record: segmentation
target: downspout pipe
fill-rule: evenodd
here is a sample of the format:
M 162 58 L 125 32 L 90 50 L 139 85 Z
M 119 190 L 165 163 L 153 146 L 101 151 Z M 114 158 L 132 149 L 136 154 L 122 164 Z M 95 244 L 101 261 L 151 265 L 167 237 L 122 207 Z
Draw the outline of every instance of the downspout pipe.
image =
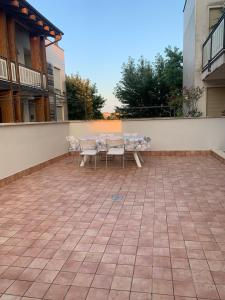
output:
M 54 41 L 49 43 L 44 46 L 47 47 L 54 44 L 58 42 L 62 39 L 62 35 L 58 35 L 56 36 Z

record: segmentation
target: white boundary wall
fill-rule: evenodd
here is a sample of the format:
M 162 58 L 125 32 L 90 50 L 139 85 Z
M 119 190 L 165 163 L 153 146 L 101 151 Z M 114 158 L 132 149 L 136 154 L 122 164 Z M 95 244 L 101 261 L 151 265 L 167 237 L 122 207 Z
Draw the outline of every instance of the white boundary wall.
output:
M 151 137 L 152 141 L 152 150 L 157 151 L 198 150 L 225 149 L 225 118 L 190 118 L 186 119 L 149 119 L 108 121 L 108 120 L 99 121 L 77 122 L 79 121 L 70 122 L 70 134 L 78 137 L 103 132 L 130 133 L 137 133 Z
M 61 155 L 67 152 L 67 144 L 64 137 L 68 134 L 68 123 L 23 123 L 19 124 L 9 124 L 0 125 L 0 180 L 11 175 L 39 164 Z
M 225 118 L 201 118 L 197 119 L 150 119 L 128 120 L 119 120 L 111 121 L 107 120 L 95 121 L 76 121 L 57 123 L 32 123 L 10 124 L 0 124 L 0 180 L 16 173 L 34 166 L 66 153 L 67 151 L 67 143 L 65 137 L 68 135 L 73 135 L 79 137 L 101 133 L 112 132 L 119 134 L 124 133 L 137 133 L 148 136 L 152 138 L 152 150 L 156 151 L 189 150 L 207 150 L 216 149 L 225 150 Z

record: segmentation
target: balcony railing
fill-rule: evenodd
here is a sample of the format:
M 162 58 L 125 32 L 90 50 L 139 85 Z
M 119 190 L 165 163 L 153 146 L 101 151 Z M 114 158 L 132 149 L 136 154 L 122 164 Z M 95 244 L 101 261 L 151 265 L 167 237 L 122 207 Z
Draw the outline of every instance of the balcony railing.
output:
M 8 80 L 8 73 L 7 64 L 7 60 L 3 58 L 0 58 L 0 79 L 7 80 Z
M 46 76 L 47 75 L 43 74 L 43 88 L 46 89 L 47 87 L 47 81 Z
M 16 82 L 17 81 L 16 74 L 16 64 L 13 62 L 11 62 L 11 77 L 13 82 Z
M 204 72 L 207 68 L 209 69 L 214 61 L 222 55 L 225 51 L 225 13 L 220 19 L 211 32 L 203 45 L 202 55 L 203 53 L 202 64 L 202 68 Z
M 9 81 L 30 87 L 40 89 L 47 89 L 47 80 L 46 75 L 20 64 L 18 65 L 14 62 L 7 62 L 7 59 L 3 57 L 0 57 L 0 79 L 2 80 Z M 9 75 L 8 70 L 10 71 L 11 75 L 12 76 Z M 18 76 L 17 73 L 17 69 L 18 71 Z
M 40 88 L 42 87 L 41 78 L 41 74 L 38 72 L 28 68 L 24 66 L 19 65 L 19 72 L 20 80 L 20 84 L 30 86 L 36 88 Z

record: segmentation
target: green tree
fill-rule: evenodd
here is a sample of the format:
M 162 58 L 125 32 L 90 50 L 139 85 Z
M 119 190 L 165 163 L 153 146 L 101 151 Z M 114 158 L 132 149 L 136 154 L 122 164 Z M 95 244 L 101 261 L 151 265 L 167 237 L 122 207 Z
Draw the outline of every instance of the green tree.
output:
M 80 119 L 80 120 L 87 119 L 99 119 L 103 118 L 101 111 L 102 107 L 103 107 L 106 100 L 100 95 L 97 94 L 98 92 L 96 85 L 91 83 L 89 79 L 82 79 L 78 74 L 74 75 L 66 76 L 67 102 L 68 100 L 68 114 L 69 120 L 73 120 Z
M 120 116 L 126 115 L 130 117 L 137 117 L 141 115 L 144 116 L 146 112 L 144 107 L 153 105 L 157 102 L 156 81 L 155 83 L 154 72 L 150 62 L 141 57 L 136 65 L 134 58 L 129 58 L 128 63 L 122 65 L 122 78 L 115 88 L 114 92 L 115 96 L 119 99 L 122 104 L 122 108 L 117 108 L 117 111 L 122 115 Z
M 182 89 L 183 81 L 183 56 L 182 51 L 181 51 L 176 47 L 172 48 L 168 46 L 165 50 L 165 67 L 164 71 L 165 81 L 169 90 L 169 96 L 173 95 L 177 90 L 178 94 Z
M 182 60 L 183 62 L 182 52 L 177 48 L 166 47 L 165 50 L 165 57 L 159 54 L 156 56 L 155 60 L 152 64 L 147 60 L 141 57 L 136 64 L 134 58 L 129 58 L 127 63 L 122 65 L 122 78 L 116 86 L 114 90 L 115 96 L 119 99 L 123 106 L 115 108 L 120 113 L 122 117 L 147 117 L 170 116 L 171 112 L 171 108 L 163 108 L 166 106 L 170 106 L 170 99 L 175 95 L 179 95 L 182 88 L 182 77 L 183 71 Z
M 102 113 L 101 110 L 104 106 L 106 100 L 99 94 L 98 95 L 98 91 L 96 85 L 93 85 L 92 88 L 92 101 L 93 115 L 93 119 L 102 119 L 104 118 Z
M 158 98 L 158 105 L 166 105 L 168 104 L 167 101 L 170 90 L 169 86 L 166 79 L 165 72 L 166 64 L 165 60 L 162 55 L 158 54 L 155 59 L 155 62 L 153 63 L 154 67 L 154 73 L 155 79 L 157 86 L 156 86 Z

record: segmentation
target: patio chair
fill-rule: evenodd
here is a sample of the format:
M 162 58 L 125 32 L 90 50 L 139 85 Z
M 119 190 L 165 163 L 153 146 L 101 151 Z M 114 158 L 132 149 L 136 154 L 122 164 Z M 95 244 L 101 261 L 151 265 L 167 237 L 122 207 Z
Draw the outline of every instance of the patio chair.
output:
M 79 153 L 83 160 L 84 164 L 85 164 L 87 157 L 94 157 L 95 170 L 96 168 L 96 160 L 98 152 L 97 145 L 96 141 L 94 140 L 88 140 L 80 139 L 79 141 L 80 147 L 80 151 Z M 80 163 L 80 158 L 79 160 L 79 165 Z
M 117 137 L 119 138 L 107 139 L 106 141 L 106 145 L 107 149 L 106 154 L 106 168 L 108 164 L 108 156 L 121 156 L 122 158 L 122 164 L 124 169 L 124 165 L 125 157 L 124 159 L 125 153 L 125 146 L 123 138 Z
M 74 138 L 76 137 L 72 136 L 66 136 L 66 139 L 68 143 L 68 153 L 72 155 L 72 162 L 74 162 L 75 157 L 75 153 L 78 152 L 79 144 L 78 145 L 78 140 Z

